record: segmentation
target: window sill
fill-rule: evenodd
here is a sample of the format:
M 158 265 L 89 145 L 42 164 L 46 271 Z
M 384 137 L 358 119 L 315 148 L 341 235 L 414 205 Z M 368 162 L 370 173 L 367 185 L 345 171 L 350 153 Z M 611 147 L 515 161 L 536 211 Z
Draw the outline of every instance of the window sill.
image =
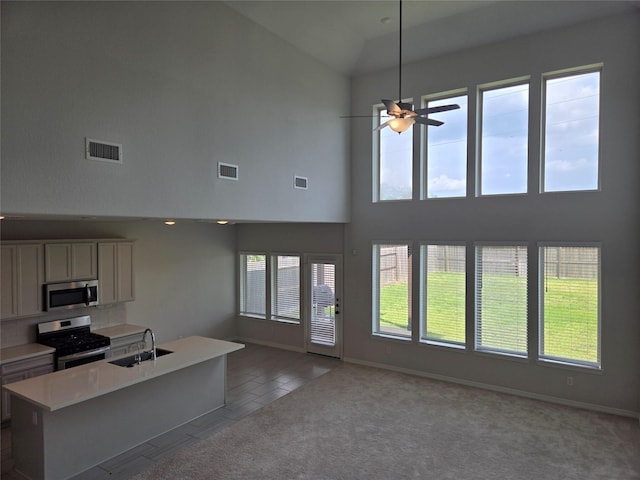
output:
M 488 357 L 496 359 L 508 360 L 523 363 L 528 363 L 529 359 L 527 355 L 512 353 L 494 351 L 484 350 L 480 350 L 474 349 L 473 353 L 477 355 Z
M 422 345 L 430 347 L 434 347 L 442 349 L 464 352 L 466 351 L 466 346 L 463 344 L 452 343 L 442 342 L 435 341 L 422 338 L 419 342 L 421 346 Z
M 566 361 L 547 359 L 540 358 L 536 362 L 538 365 L 546 367 L 558 368 L 566 370 L 575 371 L 600 375 L 603 374 L 602 366 L 595 366 L 581 364 L 577 363 L 573 363 Z
M 403 336 L 384 333 L 378 333 L 374 332 L 373 334 L 372 332 L 373 338 L 375 338 L 389 340 L 394 340 L 406 342 L 410 342 L 412 340 L 411 336 Z

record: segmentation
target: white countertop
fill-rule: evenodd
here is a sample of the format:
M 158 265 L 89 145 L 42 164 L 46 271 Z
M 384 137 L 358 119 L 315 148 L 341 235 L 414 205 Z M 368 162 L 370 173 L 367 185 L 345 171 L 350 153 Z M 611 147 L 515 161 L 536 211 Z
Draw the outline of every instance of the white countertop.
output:
M 109 337 L 113 339 L 125 336 L 137 334 L 142 334 L 147 327 L 131 324 L 122 324 L 95 330 L 92 332 Z
M 163 375 L 242 349 L 243 344 L 196 336 L 192 336 L 156 346 L 174 352 L 158 357 L 155 361 L 149 360 L 130 368 L 110 364 L 108 359 L 95 362 L 5 385 L 1 388 L 49 411 L 54 411 Z
M 43 355 L 55 353 L 55 348 L 50 347 L 36 343 L 31 343 L 29 344 L 19 345 L 0 349 L 0 364 L 23 360 Z

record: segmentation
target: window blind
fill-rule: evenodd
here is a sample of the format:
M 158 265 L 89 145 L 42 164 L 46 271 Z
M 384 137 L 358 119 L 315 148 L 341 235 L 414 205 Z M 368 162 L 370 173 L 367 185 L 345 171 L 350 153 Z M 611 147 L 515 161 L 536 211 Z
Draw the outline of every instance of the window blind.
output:
M 271 316 L 275 319 L 291 320 L 296 321 L 300 320 L 300 256 L 272 256 Z
M 524 356 L 527 354 L 527 248 L 523 246 L 476 246 L 476 274 L 475 323 L 476 327 L 475 340 L 477 350 Z
M 266 313 L 266 256 L 262 254 L 240 254 L 240 314 L 265 317 Z

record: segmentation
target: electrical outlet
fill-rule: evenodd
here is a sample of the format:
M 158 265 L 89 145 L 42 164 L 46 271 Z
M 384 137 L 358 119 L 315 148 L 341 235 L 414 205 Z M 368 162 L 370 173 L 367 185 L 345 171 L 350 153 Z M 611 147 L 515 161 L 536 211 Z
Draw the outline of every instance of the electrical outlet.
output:
M 574 378 L 571 376 L 567 376 L 566 378 L 566 382 L 568 386 L 573 386 L 574 384 Z

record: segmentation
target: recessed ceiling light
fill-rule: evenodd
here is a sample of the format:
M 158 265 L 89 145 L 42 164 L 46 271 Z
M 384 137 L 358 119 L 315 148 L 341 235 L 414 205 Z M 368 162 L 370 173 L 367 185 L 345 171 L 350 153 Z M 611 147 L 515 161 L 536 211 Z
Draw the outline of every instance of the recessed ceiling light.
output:
M 216 223 L 220 225 L 225 225 L 229 223 L 227 220 L 218 220 Z
M 172 226 L 176 224 L 176 222 L 172 220 L 168 220 L 164 222 L 166 224 L 164 225 Z
M 0 220 L 6 219 L 5 218 L 5 216 L 1 215 L 0 216 Z

